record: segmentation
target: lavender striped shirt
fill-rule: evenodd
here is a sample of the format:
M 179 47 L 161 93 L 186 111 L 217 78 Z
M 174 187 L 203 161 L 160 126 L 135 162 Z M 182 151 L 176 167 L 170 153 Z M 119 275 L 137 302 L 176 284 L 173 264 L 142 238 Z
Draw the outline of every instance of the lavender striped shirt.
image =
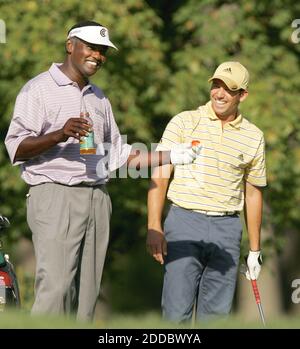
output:
M 58 68 L 59 64 L 54 63 L 48 71 L 40 74 L 25 84 L 17 97 L 13 117 L 6 137 L 5 142 L 11 161 L 15 165 L 21 165 L 22 177 L 27 184 L 34 185 L 47 182 L 54 182 L 69 185 L 73 185 L 85 182 L 92 184 L 102 184 L 108 181 L 109 172 L 121 167 L 126 161 L 131 150 L 131 146 L 123 142 L 114 118 L 110 103 L 101 90 L 91 83 L 80 90 L 77 84 L 71 80 Z M 38 156 L 26 161 L 14 161 L 15 155 L 19 145 L 24 139 L 30 136 L 40 136 L 62 128 L 69 118 L 79 117 L 83 104 L 93 120 L 94 135 L 97 146 L 97 155 L 91 155 L 81 156 L 79 150 L 79 141 L 72 137 L 65 142 L 60 143 Z M 108 169 L 103 166 L 103 162 L 98 161 L 106 158 L 108 162 Z M 109 144 L 109 156 L 105 155 L 103 150 Z M 103 168 L 99 171 L 100 163 Z M 97 163 L 99 168 L 96 174 Z

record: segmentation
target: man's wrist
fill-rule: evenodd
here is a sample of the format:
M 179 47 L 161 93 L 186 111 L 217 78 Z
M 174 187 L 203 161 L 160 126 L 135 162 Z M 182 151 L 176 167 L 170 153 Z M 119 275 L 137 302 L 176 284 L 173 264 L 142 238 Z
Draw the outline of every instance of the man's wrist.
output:
M 162 231 L 162 229 L 161 225 L 157 224 L 158 225 L 151 225 L 153 224 L 149 225 L 148 226 L 147 230 L 148 228 L 148 232 L 149 230 Z
M 154 226 L 150 225 L 152 226 L 148 226 L 148 230 L 162 230 L 162 227 L 160 226 Z
M 65 142 L 67 137 L 64 134 L 62 129 L 58 130 L 53 132 L 53 138 L 56 144 L 63 142 Z

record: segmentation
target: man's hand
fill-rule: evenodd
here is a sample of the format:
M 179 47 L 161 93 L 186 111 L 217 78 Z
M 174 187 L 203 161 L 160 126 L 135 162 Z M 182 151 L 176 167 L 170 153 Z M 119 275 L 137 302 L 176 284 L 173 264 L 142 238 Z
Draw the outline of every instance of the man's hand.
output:
M 81 137 L 86 136 L 87 136 L 91 129 L 90 124 L 89 126 L 86 119 L 82 117 L 77 117 L 79 118 L 71 118 L 67 120 L 67 121 L 61 130 L 61 141 L 64 142 L 70 137 L 73 137 L 79 140 L 80 140 Z
M 162 265 L 164 262 L 163 256 L 168 254 L 167 253 L 167 244 L 164 235 L 163 231 L 159 230 L 149 229 L 148 231 L 146 243 L 147 250 L 149 254 L 153 256 L 153 258 L 157 261 Z
M 246 276 L 248 280 L 257 280 L 261 269 L 262 259 L 261 251 L 251 251 L 250 249 L 247 259 L 247 265 L 248 269 L 246 272 Z
M 69 137 L 73 137 L 79 140 L 83 136 L 87 136 L 91 129 L 91 125 L 88 125 L 87 120 L 82 117 L 68 119 L 64 126 L 60 129 L 40 136 L 30 136 L 24 139 L 20 144 L 15 155 L 14 161 L 26 161 L 32 158 L 40 155 L 55 146 L 59 143 L 67 141 Z
M 180 144 L 176 144 L 176 145 L 172 147 L 170 154 L 171 162 L 174 165 L 178 165 L 189 164 L 193 162 L 196 157 L 200 154 L 201 146 L 202 145 L 196 145 L 192 146 L 192 143 L 182 143 Z

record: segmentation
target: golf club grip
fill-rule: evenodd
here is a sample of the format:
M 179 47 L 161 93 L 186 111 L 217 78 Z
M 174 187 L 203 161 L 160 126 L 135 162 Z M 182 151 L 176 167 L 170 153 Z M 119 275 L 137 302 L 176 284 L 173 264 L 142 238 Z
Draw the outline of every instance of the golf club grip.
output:
M 251 280 L 251 282 L 255 298 L 257 304 L 261 303 L 260 296 L 258 289 L 256 280 Z

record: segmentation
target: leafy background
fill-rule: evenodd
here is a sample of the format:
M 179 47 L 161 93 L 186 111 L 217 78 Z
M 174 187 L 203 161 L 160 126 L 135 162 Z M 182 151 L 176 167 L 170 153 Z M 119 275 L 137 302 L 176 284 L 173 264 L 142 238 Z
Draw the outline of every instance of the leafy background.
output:
M 19 169 L 11 166 L 3 143 L 12 114 L 15 100 L 19 90 L 29 79 L 48 69 L 52 62 L 61 62 L 64 57 L 64 44 L 67 30 L 76 22 L 85 19 L 96 20 L 109 28 L 112 40 L 120 50 L 110 53 L 104 68 L 93 78 L 93 82 L 102 88 L 111 101 L 116 119 L 122 134 L 127 135 L 129 143 L 141 142 L 149 145 L 158 141 L 167 123 L 172 116 L 184 110 L 194 109 L 207 101 L 209 88 L 207 80 L 218 64 L 225 60 L 240 60 L 249 70 L 251 75 L 250 96 L 241 106 L 243 114 L 265 132 L 267 148 L 268 187 L 265 191 L 265 204 L 263 233 L 264 269 L 260 281 L 267 314 L 279 313 L 298 314 L 300 306 L 291 302 L 292 280 L 300 278 L 299 204 L 300 200 L 300 134 L 299 111 L 300 73 L 299 67 L 300 44 L 291 42 L 292 22 L 300 12 L 300 4 L 294 1 L 266 0 L 257 1 L 179 0 L 123 0 L 95 0 L 86 2 L 78 0 L 51 0 L 14 1 L 0 0 L 0 17 L 6 24 L 6 44 L 0 44 L 0 137 L 0 212 L 10 218 L 12 225 L 6 242 L 12 255 L 19 263 L 17 269 L 25 308 L 32 304 L 32 266 L 26 266 L 23 247 L 32 238 L 26 223 L 25 200 L 26 186 L 20 178 Z M 112 179 L 108 187 L 113 203 L 111 239 L 104 275 L 102 294 L 100 298 L 99 315 L 103 309 L 115 313 L 138 313 L 159 310 L 163 270 L 145 253 L 147 179 Z M 234 312 L 249 314 L 255 311 L 252 296 L 244 281 L 239 279 Z M 244 234 L 243 252 L 247 250 L 246 234 Z

